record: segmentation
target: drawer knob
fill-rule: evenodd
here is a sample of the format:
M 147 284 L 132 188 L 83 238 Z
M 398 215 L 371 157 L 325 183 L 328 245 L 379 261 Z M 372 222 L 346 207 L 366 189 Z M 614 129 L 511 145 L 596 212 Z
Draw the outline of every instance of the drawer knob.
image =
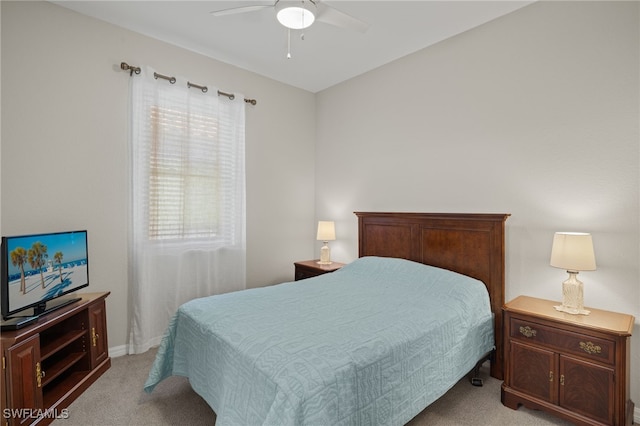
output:
M 519 330 L 521 334 L 522 334 L 526 337 L 530 338 L 531 337 L 535 337 L 537 333 L 537 331 L 529 326 L 520 326 Z
M 601 352 L 601 348 L 600 346 L 596 345 L 589 341 L 590 342 L 580 342 L 580 348 L 582 349 L 586 352 L 590 354 L 602 353 Z

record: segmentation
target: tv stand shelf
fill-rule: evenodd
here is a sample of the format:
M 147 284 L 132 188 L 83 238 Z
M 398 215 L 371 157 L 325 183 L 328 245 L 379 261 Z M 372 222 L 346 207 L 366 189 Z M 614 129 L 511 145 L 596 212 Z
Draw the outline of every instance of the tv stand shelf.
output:
M 49 367 L 45 377 L 42 378 L 42 387 L 46 389 L 46 386 L 66 371 L 73 367 L 76 363 L 84 358 L 85 354 L 81 352 L 79 353 L 71 353 L 67 355 L 62 359 Z
M 81 338 L 85 336 L 85 330 L 75 330 L 69 332 L 46 345 L 41 345 L 41 357 L 43 360 L 62 349 L 66 346 Z
M 108 355 L 105 300 L 109 293 L 100 293 L 82 294 L 79 300 L 55 311 L 43 315 L 34 323 L 18 330 L 2 333 L 1 341 L 2 365 L 1 386 L 2 396 L 0 400 L 3 426 L 32 424 L 47 425 L 57 418 L 65 418 L 68 414 L 63 410 L 111 366 L 111 361 Z

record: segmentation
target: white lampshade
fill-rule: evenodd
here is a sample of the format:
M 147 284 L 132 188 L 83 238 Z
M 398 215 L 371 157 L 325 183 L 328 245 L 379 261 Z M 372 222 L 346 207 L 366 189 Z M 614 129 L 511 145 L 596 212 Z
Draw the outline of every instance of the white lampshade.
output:
M 316 8 L 314 3 L 310 0 L 304 0 L 292 1 L 280 0 L 275 5 L 277 18 L 280 23 L 287 28 L 294 29 L 303 29 L 312 25 L 315 20 L 315 14 Z
M 317 240 L 322 241 L 332 241 L 336 239 L 335 232 L 335 225 L 333 221 L 319 221 L 318 223 L 317 236 Z
M 571 271 L 591 271 L 596 270 L 596 264 L 591 234 L 587 233 L 565 232 L 557 232 L 554 236 L 550 262 L 551 266 Z

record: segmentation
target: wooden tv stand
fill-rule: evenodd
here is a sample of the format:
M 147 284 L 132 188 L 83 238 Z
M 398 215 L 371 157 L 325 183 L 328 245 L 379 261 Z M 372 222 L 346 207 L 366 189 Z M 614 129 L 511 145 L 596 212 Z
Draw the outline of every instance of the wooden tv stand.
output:
M 2 362 L 0 411 L 2 426 L 31 424 L 46 425 L 56 419 L 62 419 L 70 417 L 67 407 L 111 366 L 111 360 L 108 353 L 105 300 L 109 293 L 98 293 L 78 294 L 81 300 L 42 316 L 35 323 L 14 331 L 2 332 L 1 341 Z

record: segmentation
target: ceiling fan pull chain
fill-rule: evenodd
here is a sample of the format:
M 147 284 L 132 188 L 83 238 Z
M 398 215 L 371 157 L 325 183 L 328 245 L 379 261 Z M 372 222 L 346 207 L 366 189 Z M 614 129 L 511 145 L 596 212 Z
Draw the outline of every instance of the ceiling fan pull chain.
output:
M 287 51 L 287 59 L 291 59 L 291 55 L 290 50 L 291 52 L 291 29 L 288 29 L 288 34 Z

